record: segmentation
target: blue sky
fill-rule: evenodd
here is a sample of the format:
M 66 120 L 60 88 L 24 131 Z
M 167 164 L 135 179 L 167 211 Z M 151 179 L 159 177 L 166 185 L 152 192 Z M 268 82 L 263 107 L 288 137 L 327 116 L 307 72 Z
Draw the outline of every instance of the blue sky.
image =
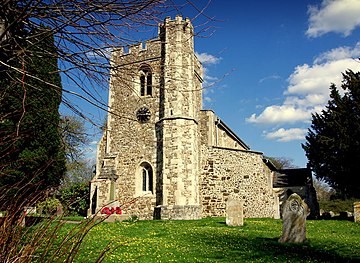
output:
M 300 167 L 306 166 L 307 161 L 301 146 L 311 122 L 311 113 L 321 111 L 328 99 L 330 83 L 334 83 L 340 88 L 342 73 L 348 68 L 360 72 L 360 62 L 354 59 L 360 56 L 360 0 L 314 0 L 234 1 L 212 0 L 202 15 L 196 17 L 194 8 L 184 8 L 170 14 L 174 17 L 178 13 L 193 20 L 197 34 L 195 38 L 195 49 L 205 69 L 205 82 L 203 96 L 203 108 L 214 110 L 218 116 L 254 150 L 263 152 L 268 156 L 289 158 L 294 160 L 294 164 Z M 76 102 L 86 114 L 98 122 L 104 119 L 104 110 L 84 107 L 82 101 Z M 138 35 L 139 41 L 157 36 L 157 29 L 153 28 L 146 33 Z M 94 139 L 92 150 L 89 148 L 89 155 L 93 154 L 100 132 L 93 128 Z M 199 9 L 206 7 L 209 1 L 199 0 L 194 2 Z M 106 104 L 107 98 L 107 91 L 100 91 L 101 98 Z M 204 26 L 203 21 L 209 21 L 209 17 L 214 19 Z
M 213 0 L 204 13 L 220 21 L 213 23 L 215 32 L 207 37 L 196 37 L 195 48 L 206 69 L 204 96 L 204 108 L 211 108 L 254 150 L 258 150 L 268 156 L 292 158 L 296 166 L 305 167 L 307 162 L 301 143 L 305 142 L 305 135 L 311 123 L 311 112 L 320 112 L 327 102 L 330 84 L 334 83 L 340 88 L 342 73 L 348 68 L 360 72 L 360 62 L 353 59 L 360 57 L 360 0 L 310 1 L 301 0 L 253 1 L 227 1 Z

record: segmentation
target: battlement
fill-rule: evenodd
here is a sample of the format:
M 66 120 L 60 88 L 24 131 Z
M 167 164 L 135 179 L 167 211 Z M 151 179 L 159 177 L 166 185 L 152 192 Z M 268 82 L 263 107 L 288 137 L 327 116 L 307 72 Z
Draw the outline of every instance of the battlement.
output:
M 193 26 L 190 19 L 188 18 L 183 19 L 182 16 L 178 15 L 177 15 L 173 21 L 170 17 L 166 17 L 163 24 L 159 25 L 159 35 L 161 30 L 162 29 L 166 29 L 164 30 L 171 28 L 176 28 L 176 30 L 180 30 L 180 28 L 184 32 L 193 34 L 194 30 Z
M 169 29 L 181 30 L 185 33 L 189 33 L 193 34 L 193 27 L 190 19 L 188 18 L 183 19 L 181 15 L 177 15 L 173 21 L 169 16 L 165 18 L 163 23 L 159 24 L 158 31 L 158 38 L 151 39 L 146 41 L 133 44 L 128 46 L 122 47 L 117 48 L 113 50 L 113 56 L 118 57 L 127 55 L 131 54 L 136 55 L 140 55 L 144 52 L 156 53 L 161 47 L 161 42 L 160 38 L 163 31 Z
M 191 21 L 189 18 L 185 18 L 185 19 L 184 21 L 181 15 L 177 15 L 173 21 L 169 16 L 165 18 L 163 26 L 164 25 L 168 25 L 172 24 L 181 25 L 187 24 L 192 26 Z
M 161 44 L 160 39 L 156 38 L 157 39 L 151 39 L 144 42 L 140 42 L 124 47 L 120 47 L 113 50 L 113 53 L 117 56 L 122 56 L 132 54 L 137 55 L 135 54 L 139 54 L 142 52 L 159 50 Z

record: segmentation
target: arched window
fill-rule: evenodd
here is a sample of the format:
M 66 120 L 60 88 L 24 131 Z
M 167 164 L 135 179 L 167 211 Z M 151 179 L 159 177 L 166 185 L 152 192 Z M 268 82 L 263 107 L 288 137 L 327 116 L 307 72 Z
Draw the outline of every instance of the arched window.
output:
M 145 192 L 153 192 L 153 172 L 151 166 L 147 163 L 143 163 L 141 166 L 142 185 L 142 191 Z
M 147 66 L 142 66 L 139 71 L 140 79 L 140 96 L 151 96 L 152 94 L 152 74 L 151 69 Z

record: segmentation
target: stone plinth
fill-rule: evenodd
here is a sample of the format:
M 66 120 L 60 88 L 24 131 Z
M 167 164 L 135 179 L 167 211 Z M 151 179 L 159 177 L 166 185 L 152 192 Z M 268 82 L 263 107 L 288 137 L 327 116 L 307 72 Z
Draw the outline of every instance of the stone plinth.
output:
M 354 222 L 360 222 L 360 202 L 355 202 L 354 205 Z
M 294 193 L 286 200 L 283 210 L 282 214 L 283 220 L 283 226 L 282 235 L 278 242 L 300 243 L 306 241 L 306 218 L 309 213 L 309 209 L 306 203 L 302 200 L 300 196 Z
M 194 220 L 199 219 L 201 218 L 200 207 L 201 206 L 195 205 L 168 205 L 170 206 L 160 205 L 162 206 L 157 206 L 155 209 L 155 213 L 154 218 L 156 219 L 169 220 Z
M 243 201 L 231 199 L 229 199 L 226 203 L 226 224 L 230 226 L 243 226 Z

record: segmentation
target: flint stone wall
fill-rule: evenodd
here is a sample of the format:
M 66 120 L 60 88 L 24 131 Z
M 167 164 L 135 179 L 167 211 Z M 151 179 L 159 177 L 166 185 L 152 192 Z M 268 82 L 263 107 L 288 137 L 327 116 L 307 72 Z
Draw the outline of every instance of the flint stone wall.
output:
M 261 153 L 246 151 L 214 147 L 202 147 L 202 170 L 200 184 L 200 192 L 202 208 L 202 216 L 226 216 L 226 201 L 230 198 L 244 201 L 244 218 L 255 217 L 274 217 L 275 213 L 275 196 L 272 191 L 272 181 L 270 175 L 267 171 L 267 166 L 263 163 Z

